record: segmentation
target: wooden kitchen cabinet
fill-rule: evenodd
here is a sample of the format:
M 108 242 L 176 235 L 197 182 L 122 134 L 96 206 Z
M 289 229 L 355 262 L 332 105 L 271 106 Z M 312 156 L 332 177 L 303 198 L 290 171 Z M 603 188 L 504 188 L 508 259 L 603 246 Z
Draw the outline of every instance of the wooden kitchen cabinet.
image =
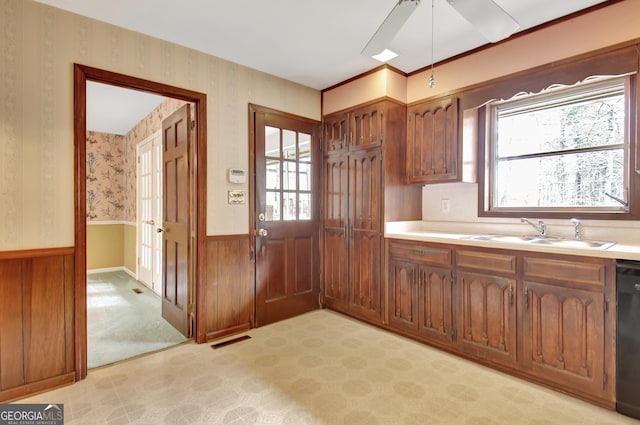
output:
M 357 108 L 350 112 L 349 128 L 350 132 L 350 146 L 356 148 L 361 148 L 376 147 L 382 145 L 383 134 L 384 104 L 377 102 L 372 104 L 367 105 Z
M 458 319 L 458 340 L 462 351 L 475 357 L 498 363 L 515 363 L 517 359 L 517 346 L 516 271 L 516 259 L 515 255 L 490 253 L 477 251 L 457 250 L 456 255 L 456 274 L 460 311 Z
M 602 258 L 503 250 L 391 239 L 387 243 L 387 278 L 389 329 L 396 331 L 477 361 L 572 394 L 610 408 L 615 406 L 615 348 L 615 261 Z
M 347 284 L 348 280 L 347 259 L 348 241 L 347 237 L 348 165 L 348 158 L 342 155 L 333 154 L 324 158 L 323 175 L 323 217 L 322 236 L 324 291 L 325 302 L 341 310 L 347 310 L 349 297 Z
M 455 339 L 453 295 L 452 287 L 453 283 L 451 267 L 452 250 L 418 243 L 409 243 L 397 241 L 391 241 L 388 248 L 389 256 L 388 277 L 389 299 L 389 324 L 394 328 L 408 332 L 430 343 L 443 344 L 451 344 Z
M 614 265 L 612 260 L 586 261 L 552 258 L 524 257 L 522 336 L 522 366 L 537 377 L 568 390 L 600 399 L 613 400 L 613 387 L 610 382 L 612 376 L 613 324 L 615 319 L 609 307 Z
M 414 184 L 438 183 L 456 181 L 460 180 L 460 162 L 459 154 L 461 150 L 459 123 L 459 102 L 457 97 L 448 97 L 419 103 L 408 107 L 407 112 L 407 152 L 406 171 L 408 183 Z
M 349 115 L 341 112 L 323 117 L 323 149 L 325 153 L 346 151 L 349 140 L 349 133 L 348 129 Z
M 401 103 L 386 99 L 374 101 L 324 117 L 324 153 L 322 206 L 323 210 L 323 304 L 336 310 L 376 323 L 384 322 L 385 292 L 383 285 L 383 237 L 385 221 L 414 220 L 421 218 L 421 189 L 403 184 L 404 178 L 406 123 L 406 107 Z

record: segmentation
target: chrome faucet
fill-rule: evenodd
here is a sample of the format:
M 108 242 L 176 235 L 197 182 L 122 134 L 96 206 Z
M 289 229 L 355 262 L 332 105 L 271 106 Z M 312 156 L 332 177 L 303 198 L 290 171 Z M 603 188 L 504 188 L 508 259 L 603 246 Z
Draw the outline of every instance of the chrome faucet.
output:
M 537 225 L 533 223 L 533 222 L 526 218 L 521 218 L 521 222 L 526 223 L 532 226 L 538 232 L 538 236 L 543 237 L 547 236 L 546 235 L 546 226 L 543 220 L 538 220 L 538 224 Z
M 569 221 L 574 225 L 574 236 L 575 240 L 580 240 L 581 236 L 580 234 L 581 232 L 581 222 L 577 218 L 573 218 Z

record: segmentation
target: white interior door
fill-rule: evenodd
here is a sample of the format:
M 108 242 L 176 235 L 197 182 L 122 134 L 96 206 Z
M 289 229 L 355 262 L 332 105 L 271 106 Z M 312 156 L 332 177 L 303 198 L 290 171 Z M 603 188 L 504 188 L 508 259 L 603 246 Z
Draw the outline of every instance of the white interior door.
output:
M 138 234 L 138 279 L 157 293 L 161 295 L 162 275 L 162 234 L 157 231 L 162 225 L 161 213 L 162 209 L 162 140 L 161 131 L 159 131 L 138 145 Z

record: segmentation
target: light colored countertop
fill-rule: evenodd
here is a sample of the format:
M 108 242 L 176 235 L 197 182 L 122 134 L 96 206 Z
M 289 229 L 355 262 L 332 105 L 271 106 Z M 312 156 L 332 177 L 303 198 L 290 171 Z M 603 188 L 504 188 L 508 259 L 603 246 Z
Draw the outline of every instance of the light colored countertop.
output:
M 640 245 L 634 245 L 617 243 L 605 249 L 601 248 L 584 248 L 553 246 L 542 244 L 523 242 L 508 242 L 502 241 L 469 239 L 470 236 L 489 234 L 510 234 L 497 232 L 462 232 L 436 231 L 429 229 L 421 222 L 394 222 L 385 224 L 385 238 L 450 244 L 491 248 L 517 250 L 521 251 L 542 252 L 593 257 L 640 261 Z

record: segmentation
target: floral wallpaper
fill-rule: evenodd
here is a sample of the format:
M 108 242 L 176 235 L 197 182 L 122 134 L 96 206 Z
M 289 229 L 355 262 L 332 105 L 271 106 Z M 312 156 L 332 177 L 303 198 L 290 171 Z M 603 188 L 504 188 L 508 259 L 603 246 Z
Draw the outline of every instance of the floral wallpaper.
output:
M 167 99 L 129 131 L 124 137 L 124 179 L 123 183 L 124 187 L 124 220 L 131 222 L 136 222 L 136 189 L 137 185 L 136 178 L 137 167 L 136 160 L 136 146 L 162 128 L 162 120 L 178 109 L 187 102 L 175 99 Z
M 137 167 L 136 154 L 136 145 L 161 129 L 162 120 L 187 102 L 174 99 L 167 99 L 136 125 L 125 136 L 89 131 L 87 136 L 87 221 L 119 221 L 136 222 L 136 171 Z
M 124 219 L 124 159 L 123 154 L 124 136 L 90 131 L 87 134 L 87 145 L 86 150 L 87 160 L 86 164 L 87 194 L 87 220 L 92 221 L 120 221 Z

